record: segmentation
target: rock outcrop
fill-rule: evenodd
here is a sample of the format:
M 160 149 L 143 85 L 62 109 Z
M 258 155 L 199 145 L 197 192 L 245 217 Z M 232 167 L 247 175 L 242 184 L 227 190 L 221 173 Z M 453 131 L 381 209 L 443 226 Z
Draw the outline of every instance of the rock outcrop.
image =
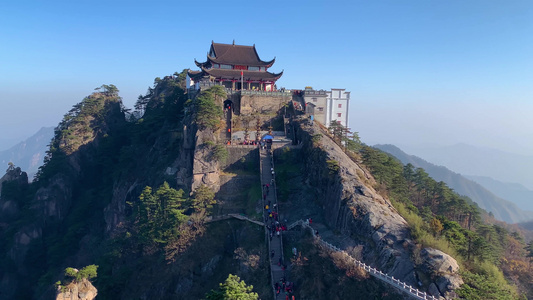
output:
M 26 172 L 22 172 L 21 168 L 10 165 L 4 176 L 0 178 L 0 222 L 5 222 L 7 223 L 16 220 L 18 216 L 20 207 L 15 198 L 10 194 L 17 194 L 28 186 L 28 178 Z M 4 193 L 2 196 L 2 188 L 4 184 L 10 185 Z
M 439 250 L 431 248 L 425 248 L 419 253 L 423 261 L 421 268 L 425 273 L 430 275 L 434 282 L 431 283 L 428 290 L 433 296 L 443 296 L 447 299 L 452 299 L 457 296 L 454 291 L 460 287 L 463 283 L 462 279 L 458 274 L 459 266 L 456 260 L 449 255 Z
M 216 135 L 212 133 L 209 129 L 204 130 L 198 130 L 196 133 L 196 143 L 194 153 L 193 167 L 192 169 L 193 175 L 191 189 L 193 191 L 199 186 L 203 184 L 206 185 L 216 192 L 220 189 L 220 183 L 219 164 L 212 154 L 213 149 L 210 145 L 211 143 L 216 144 Z
M 438 291 L 435 295 L 446 297 L 453 297 L 453 289 L 457 288 L 462 282 L 458 273 L 458 265 L 454 259 L 438 250 L 427 248 L 425 249 L 421 266 L 417 265 L 412 258 L 417 245 L 411 240 L 408 224 L 392 205 L 389 200 L 377 193 L 372 186 L 375 181 L 367 170 L 347 156 L 338 145 L 333 142 L 317 124 L 313 126 L 309 125 L 306 120 L 300 120 L 293 123 L 298 136 L 298 140 L 304 143 L 302 150 L 306 163 L 306 170 L 308 185 L 314 187 L 318 199 L 324 210 L 326 222 L 329 227 L 339 231 L 344 235 L 350 237 L 351 244 L 344 245 L 346 248 L 362 246 L 362 260 L 387 273 L 413 286 L 419 286 L 419 280 L 415 271 L 424 266 L 425 272 L 431 273 L 432 283 L 424 288 L 438 287 Z
M 62 287 L 58 287 L 57 295 L 56 296 L 56 300 L 94 300 L 97 295 L 97 289 L 93 286 L 91 282 L 86 279 L 82 279 L 79 283 L 72 283 L 66 286 Z

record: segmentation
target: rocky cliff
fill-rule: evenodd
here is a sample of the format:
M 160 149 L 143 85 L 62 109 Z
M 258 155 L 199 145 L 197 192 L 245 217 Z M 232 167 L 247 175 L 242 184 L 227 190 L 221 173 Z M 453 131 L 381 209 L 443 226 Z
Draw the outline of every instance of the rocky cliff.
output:
M 58 287 L 56 298 L 56 300 L 94 300 L 98 293 L 95 287 L 91 283 L 88 279 L 82 279 L 81 281 L 76 283 L 72 283 L 66 286 L 62 287 Z
M 7 223 L 0 236 L 9 248 L 2 249 L 5 256 L 3 262 L 7 262 L 10 267 L 0 270 L 2 297 L 10 298 L 15 295 L 21 298 L 48 298 L 53 292 L 50 286 L 37 288 L 34 281 L 52 269 L 61 268 L 61 261 L 68 260 L 74 263 L 77 259 L 67 258 L 79 249 L 86 253 L 90 253 L 90 249 L 83 247 L 88 245 L 78 238 L 93 236 L 90 228 L 100 222 L 90 217 L 100 213 L 99 205 L 94 188 L 103 177 L 99 173 L 103 170 L 98 159 L 109 138 L 124 126 L 125 120 L 120 101 L 115 91 L 105 90 L 91 94 L 72 109 L 58 126 L 45 159 L 45 165 L 39 169 L 37 181 L 32 183 L 30 188 L 18 194 L 19 221 Z M 40 295 L 31 295 L 36 289 Z M 86 260 L 87 256 L 83 254 L 81 260 Z M 23 181 L 27 182 L 27 176 Z
M 348 237 L 343 247 L 349 251 L 355 248 L 362 249 L 360 253 L 362 260 L 387 273 L 413 286 L 424 284 L 422 288 L 437 296 L 449 298 L 454 296 L 453 290 L 459 287 L 462 282 L 458 273 L 458 264 L 452 257 L 435 249 L 422 249 L 411 239 L 408 224 L 385 197 L 376 192 L 373 187 L 375 183 L 373 177 L 363 166 L 346 155 L 341 148 L 328 137 L 326 132 L 317 125 L 311 126 L 304 119 L 293 123 L 299 141 L 303 143 L 302 154 L 304 158 L 307 184 L 313 188 L 317 199 L 324 211 L 325 221 L 330 228 Z
M 20 167 L 15 167 L 10 165 L 4 176 L 0 178 L 0 222 L 4 223 L 8 223 L 17 219 L 21 206 L 21 194 L 28 186 L 28 177 L 26 173 L 22 171 Z
M 44 167 L 38 172 L 39 180 L 27 187 L 27 177 L 17 169 L 5 176 L 0 203 L 2 216 L 1 239 L 0 298 L 50 299 L 56 293 L 52 286 L 66 266 L 100 265 L 95 285 L 100 299 L 199 299 L 231 273 L 236 274 L 255 287 L 261 298 L 271 298 L 264 228 L 238 220 L 228 220 L 203 224 L 201 220 L 190 217 L 194 207 L 188 205 L 194 200 L 188 197 L 195 188 L 203 184 L 218 192 L 215 213 L 244 213 L 254 215 L 261 213 L 257 148 L 222 146 L 216 129 L 200 129 L 194 120 L 191 106 L 174 77 L 164 77 L 140 99 L 144 101 L 142 118 L 126 121 L 123 108 L 117 94 L 106 89 L 88 97 L 69 112 L 58 127 Z M 422 249 L 411 240 L 408 225 L 385 198 L 374 190 L 372 175 L 362 166 L 351 159 L 317 127 L 309 126 L 303 120 L 294 123 L 301 146 L 295 153 L 303 167 L 287 164 L 304 183 L 288 187 L 300 189 L 304 199 L 312 198 L 319 206 L 314 212 L 324 216 L 324 222 L 332 232 L 339 232 L 343 237 L 342 247 L 352 252 L 358 248 L 364 261 L 415 286 L 421 281 L 425 289 L 447 297 L 453 296 L 453 290 L 460 282 L 457 265 L 452 258 L 435 249 Z M 133 210 L 146 186 L 157 188 L 166 181 L 174 188 L 185 190 L 172 195 L 182 195 L 183 211 L 174 211 L 187 221 L 174 230 L 187 235 L 198 225 L 198 233 L 190 234 L 171 259 L 167 258 L 169 242 L 159 237 L 151 244 L 141 234 Z M 97 293 L 88 284 L 70 287 L 69 294 L 60 293 L 58 297 L 91 297 Z M 286 197 L 286 190 L 280 189 L 280 198 Z M 10 191 L 19 196 L 9 198 Z

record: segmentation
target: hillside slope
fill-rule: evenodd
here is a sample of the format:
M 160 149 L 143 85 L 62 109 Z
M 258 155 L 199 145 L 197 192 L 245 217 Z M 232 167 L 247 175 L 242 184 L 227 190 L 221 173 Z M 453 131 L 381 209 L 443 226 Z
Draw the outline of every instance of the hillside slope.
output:
M 374 147 L 389 153 L 400 160 L 404 164 L 411 164 L 416 167 L 422 168 L 432 177 L 438 181 L 443 181 L 458 193 L 469 197 L 482 208 L 492 213 L 498 219 L 510 223 L 524 222 L 533 219 L 533 212 L 521 210 L 516 204 L 496 196 L 479 184 L 462 176 L 462 175 L 455 173 L 444 167 L 435 165 L 415 156 L 409 155 L 392 145 L 375 145 Z

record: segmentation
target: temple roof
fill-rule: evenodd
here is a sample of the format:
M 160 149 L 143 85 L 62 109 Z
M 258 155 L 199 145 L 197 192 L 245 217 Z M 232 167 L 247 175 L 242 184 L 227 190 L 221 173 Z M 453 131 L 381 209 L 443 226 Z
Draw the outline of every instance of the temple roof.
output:
M 189 70 L 188 73 L 191 78 L 196 79 L 209 75 L 218 78 L 229 80 L 241 80 L 241 70 L 235 69 L 208 69 L 202 68 L 202 71 L 193 71 Z M 253 71 L 243 70 L 243 80 L 247 81 L 250 80 L 254 81 L 257 80 L 270 81 L 274 81 L 278 79 L 282 76 L 283 72 L 277 73 L 273 73 L 262 71 Z
M 197 66 L 210 67 L 209 62 L 212 63 L 233 65 L 262 66 L 269 67 L 273 65 L 275 61 L 275 58 L 269 61 L 262 61 L 259 57 L 256 50 L 255 45 L 251 46 L 228 44 L 214 43 L 213 41 L 210 50 L 207 56 L 207 61 L 203 63 L 196 62 Z

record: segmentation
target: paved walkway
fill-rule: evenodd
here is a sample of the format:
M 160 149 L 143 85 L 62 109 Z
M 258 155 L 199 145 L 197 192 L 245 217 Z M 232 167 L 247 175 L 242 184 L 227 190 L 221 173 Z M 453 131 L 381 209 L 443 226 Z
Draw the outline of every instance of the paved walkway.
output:
M 283 259 L 282 230 L 278 236 L 274 231 L 270 239 L 270 234 L 272 231 L 273 224 L 275 228 L 274 218 L 269 218 L 269 213 L 265 208 L 268 204 L 270 211 L 278 213 L 277 198 L 276 193 L 275 180 L 272 180 L 276 177 L 272 173 L 273 164 L 271 150 L 260 150 L 261 169 L 260 167 L 261 175 L 261 182 L 262 186 L 267 184 L 270 185 L 267 193 L 265 188 L 263 188 L 263 196 L 265 193 L 267 198 L 263 197 L 263 207 L 265 222 L 270 229 L 266 229 L 269 242 L 269 249 L 271 270 L 272 288 L 274 292 L 274 299 L 276 299 L 276 292 L 274 287 L 275 283 L 279 283 L 285 275 L 285 271 L 283 267 L 284 262 Z

